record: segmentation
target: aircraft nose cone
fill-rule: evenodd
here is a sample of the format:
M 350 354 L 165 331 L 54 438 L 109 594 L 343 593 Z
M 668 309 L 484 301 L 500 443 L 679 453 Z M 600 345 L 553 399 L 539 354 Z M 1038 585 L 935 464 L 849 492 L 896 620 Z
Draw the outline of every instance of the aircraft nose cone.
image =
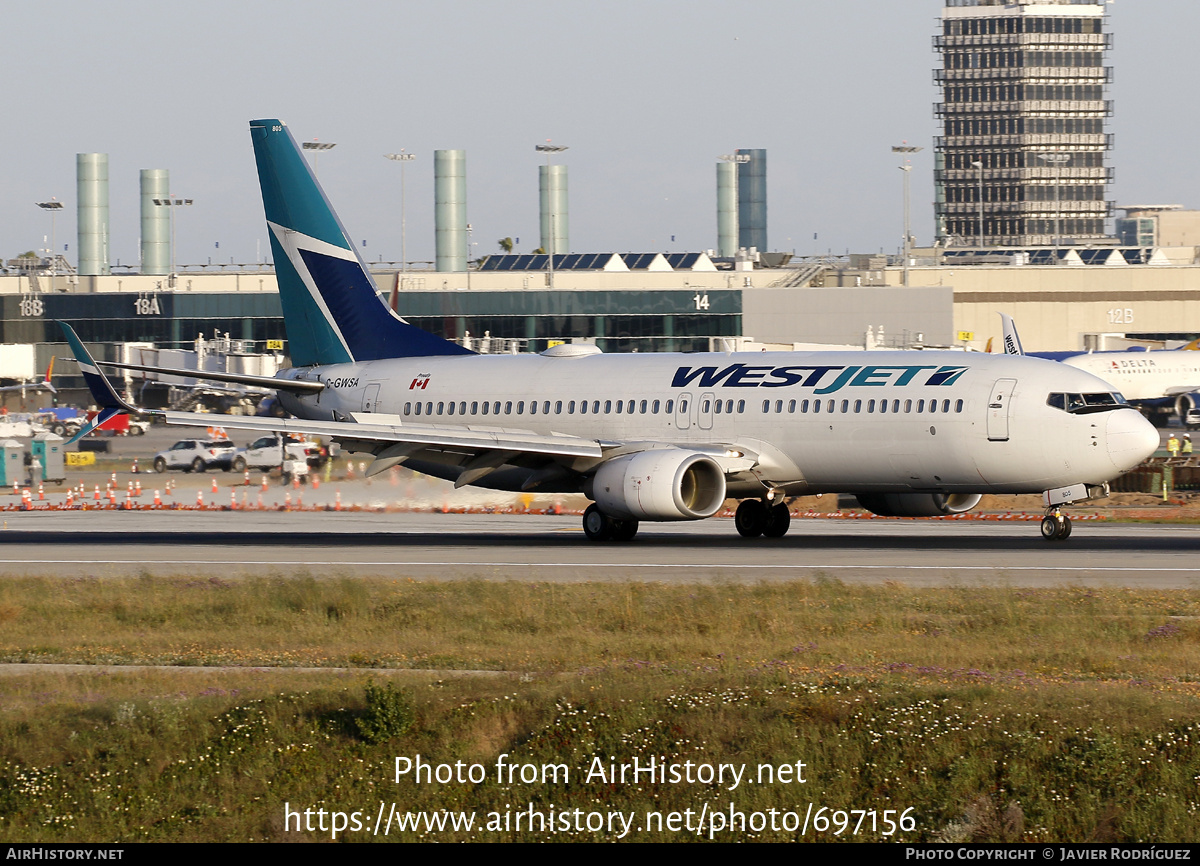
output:
M 1158 449 L 1160 442 L 1159 431 L 1139 412 L 1132 409 L 1123 409 L 1109 413 L 1106 435 L 1109 457 L 1119 471 L 1123 472 L 1135 467 L 1154 453 Z

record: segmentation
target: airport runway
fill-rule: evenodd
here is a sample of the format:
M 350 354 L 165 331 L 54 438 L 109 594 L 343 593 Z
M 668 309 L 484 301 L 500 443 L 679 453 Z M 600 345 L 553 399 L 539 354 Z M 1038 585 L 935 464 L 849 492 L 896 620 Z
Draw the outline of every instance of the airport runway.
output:
M 6 514 L 0 537 L 0 575 L 112 576 L 141 574 L 233 577 L 243 575 L 386 576 L 395 578 L 584 581 L 758 582 L 834 578 L 848 582 L 896 581 L 912 585 L 1006 584 L 1023 586 L 1076 585 L 1158 588 L 1200 588 L 1200 527 L 1077 521 L 1072 537 L 1064 542 L 1044 542 L 1036 521 L 1005 522 L 796 519 L 784 540 L 741 540 L 728 518 L 689 523 L 645 524 L 632 544 L 592 544 L 584 538 L 578 516 L 240 512 L 31 512 Z

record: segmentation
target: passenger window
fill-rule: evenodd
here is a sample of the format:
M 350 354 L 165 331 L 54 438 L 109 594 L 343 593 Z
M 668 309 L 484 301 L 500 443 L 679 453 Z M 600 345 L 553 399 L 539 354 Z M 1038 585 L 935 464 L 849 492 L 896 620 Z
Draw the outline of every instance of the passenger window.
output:
M 715 401 L 715 414 L 721 414 L 722 412 L 723 402 L 720 400 Z
M 403 410 L 403 415 L 407 416 L 411 414 L 411 402 L 405 402 Z
M 669 415 L 673 414 L 674 400 L 667 400 L 664 412 Z
M 708 400 L 704 400 L 702 404 L 702 412 L 707 413 L 710 408 L 710 404 Z
M 606 400 L 604 404 L 604 414 L 610 414 L 612 410 L 612 400 Z
M 474 415 L 478 414 L 478 401 L 472 401 L 471 406 L 471 414 Z
M 467 410 L 466 409 L 467 405 L 465 401 L 461 401 L 459 405 L 459 415 L 465 415 Z
M 481 414 L 485 415 L 489 414 L 489 406 L 490 404 L 486 401 L 484 401 L 481 406 L 482 412 Z
M 512 401 L 506 401 L 505 403 L 504 414 L 509 415 L 507 414 L 512 414 Z
M 550 401 L 544 401 L 542 410 L 544 414 L 549 414 L 550 410 Z
M 874 413 L 875 409 L 876 401 L 873 399 L 868 401 L 868 405 L 867 410 L 868 413 Z
M 496 401 L 493 405 L 493 414 L 500 414 L 500 402 Z
M 600 402 L 597 400 L 592 403 L 592 410 L 593 414 L 598 414 L 600 410 Z
M 912 399 L 907 399 L 904 404 L 904 412 L 909 414 L 912 410 Z
M 618 400 L 616 403 L 616 408 L 615 410 L 617 414 L 621 414 L 623 411 L 624 400 Z
M 438 402 L 437 407 L 437 415 L 443 415 L 444 404 L 443 402 Z
M 640 414 L 646 414 L 647 410 L 647 400 L 643 399 L 640 404 Z
M 942 413 L 950 413 L 950 403 L 949 399 L 944 399 L 942 402 Z
M 797 405 L 797 401 L 793 399 L 789 401 L 788 408 L 788 412 L 794 414 L 796 411 Z
M 568 402 L 568 406 L 567 411 L 568 414 L 574 414 L 576 402 L 572 400 Z
M 686 399 L 685 400 L 681 400 L 680 405 L 680 412 L 687 413 L 689 404 Z
M 860 413 L 862 408 L 862 400 L 855 400 L 854 405 L 854 413 Z
M 654 400 L 652 404 L 652 414 L 658 414 L 660 409 L 660 400 Z
M 885 399 L 880 401 L 880 413 L 887 413 L 888 409 L 888 401 Z
M 763 400 L 762 407 L 762 413 L 769 413 L 770 409 L 770 400 Z
M 555 402 L 555 414 L 561 414 L 562 412 L 563 405 L 561 400 Z
M 455 407 L 456 409 L 455 403 L 451 401 L 447 405 L 447 415 L 455 415 Z
M 813 400 L 813 413 L 821 413 L 821 405 L 822 405 L 820 400 Z
M 524 409 L 525 405 L 524 401 L 519 401 L 517 404 L 517 414 L 519 415 L 524 413 Z
M 627 414 L 634 414 L 635 410 L 635 401 L 630 399 L 627 403 L 627 408 L 626 410 Z
M 826 406 L 826 411 L 829 413 L 833 413 L 835 410 L 835 399 L 829 399 Z
M 809 410 L 809 400 L 802 400 L 801 407 L 801 412 L 806 414 Z
M 587 414 L 588 410 L 588 402 L 585 400 L 580 401 L 580 414 Z
M 924 411 L 925 401 L 922 399 L 917 402 L 917 412 L 920 413 Z
M 419 401 L 415 405 L 415 414 L 419 417 L 422 413 L 422 405 Z
M 849 411 L 849 401 L 845 399 L 841 401 L 841 412 L 844 414 Z
M 956 407 L 955 411 L 960 414 L 963 410 L 963 400 L 959 399 L 956 403 Z
M 783 400 L 777 400 L 775 406 L 775 413 L 782 413 L 783 409 Z
M 738 413 L 744 413 L 745 409 L 745 400 L 739 400 L 737 404 L 737 409 Z

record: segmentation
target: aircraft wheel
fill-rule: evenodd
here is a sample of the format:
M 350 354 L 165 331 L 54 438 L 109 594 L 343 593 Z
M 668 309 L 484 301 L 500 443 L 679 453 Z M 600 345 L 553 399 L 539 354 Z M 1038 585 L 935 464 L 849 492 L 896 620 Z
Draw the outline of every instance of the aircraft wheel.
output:
M 588 539 L 594 541 L 606 541 L 612 537 L 613 521 L 599 510 L 596 505 L 592 504 L 585 511 L 583 517 L 583 529 Z
M 164 458 L 160 457 L 155 459 L 153 466 L 156 473 L 164 473 L 167 468 L 166 462 Z
M 639 525 L 638 521 L 633 519 L 626 520 L 615 520 L 611 521 L 613 525 L 611 537 L 613 541 L 622 542 L 627 542 L 632 540 L 636 535 L 638 531 Z
M 1064 515 L 1059 514 L 1045 516 L 1041 525 L 1041 532 L 1044 539 L 1053 541 L 1064 540 L 1071 534 L 1072 527 L 1070 519 Z
M 791 519 L 790 510 L 786 504 L 780 503 L 766 510 L 766 525 L 762 533 L 767 537 L 774 538 L 783 537 L 788 531 Z
M 740 535 L 747 538 L 755 538 L 761 536 L 767 528 L 768 520 L 767 510 L 761 501 L 756 499 L 747 499 L 740 503 L 735 513 L 735 525 Z

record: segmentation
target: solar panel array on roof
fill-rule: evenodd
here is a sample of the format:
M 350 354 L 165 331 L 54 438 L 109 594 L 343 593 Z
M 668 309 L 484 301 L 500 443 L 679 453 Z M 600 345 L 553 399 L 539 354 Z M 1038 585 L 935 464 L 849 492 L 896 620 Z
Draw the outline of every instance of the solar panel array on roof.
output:
M 643 253 L 639 254 L 629 253 L 621 254 L 621 258 L 629 269 L 634 270 L 647 269 L 659 254 L 657 253 Z
M 487 258 L 480 267 L 480 271 L 515 271 L 546 270 L 548 266 L 548 256 L 544 254 L 522 254 L 518 255 L 494 255 Z M 616 256 L 612 253 L 592 253 L 590 254 L 555 254 L 553 265 L 555 270 L 604 270 Z
M 666 253 L 664 256 L 670 266 L 674 269 L 692 269 L 700 258 L 701 254 L 693 252 L 694 253 Z

